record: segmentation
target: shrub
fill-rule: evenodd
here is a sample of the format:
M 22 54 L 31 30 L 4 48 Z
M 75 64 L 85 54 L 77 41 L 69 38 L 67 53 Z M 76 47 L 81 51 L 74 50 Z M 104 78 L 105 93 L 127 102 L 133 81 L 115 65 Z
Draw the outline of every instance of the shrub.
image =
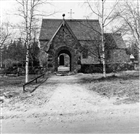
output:
M 108 67 L 109 72 L 116 72 L 120 71 L 133 70 L 134 68 L 133 64 L 127 63 L 114 63 L 112 64 L 107 64 L 107 69 Z
M 87 73 L 102 73 L 102 65 L 100 64 L 92 65 L 94 64 L 82 64 L 81 67 L 80 72 Z
M 114 63 L 112 64 L 106 64 L 106 73 L 116 72 L 120 71 L 133 70 L 134 69 L 134 65 L 129 63 Z M 94 64 L 96 65 L 92 64 L 82 64 L 81 66 L 81 70 L 80 68 L 79 72 L 86 73 L 103 73 L 103 65 L 101 64 Z

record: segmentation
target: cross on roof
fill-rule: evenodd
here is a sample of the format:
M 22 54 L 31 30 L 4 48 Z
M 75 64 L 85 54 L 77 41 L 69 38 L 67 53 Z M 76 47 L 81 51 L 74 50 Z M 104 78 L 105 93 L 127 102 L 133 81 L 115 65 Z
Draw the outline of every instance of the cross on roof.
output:
M 68 14 L 70 14 L 70 19 L 72 19 L 72 14 L 74 14 L 74 11 L 73 13 L 71 8 L 69 13 L 68 11 Z

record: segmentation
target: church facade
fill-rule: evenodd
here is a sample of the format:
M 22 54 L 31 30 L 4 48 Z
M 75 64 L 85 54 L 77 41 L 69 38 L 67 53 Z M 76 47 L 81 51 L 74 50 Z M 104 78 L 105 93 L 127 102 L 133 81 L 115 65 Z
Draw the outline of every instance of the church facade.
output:
M 40 42 L 41 50 L 46 52 L 47 56 L 46 61 L 47 59 L 47 67 L 46 65 L 47 70 L 52 70 L 50 71 L 54 72 L 58 71 L 58 67 L 61 65 L 65 65 L 64 61 L 65 58 L 66 60 L 65 61 L 69 61 L 70 62 L 66 65 L 71 69 L 69 71 L 73 72 L 73 71 L 77 72 L 81 67 L 83 65 L 95 65 L 102 64 L 101 40 L 101 30 L 100 25 L 98 20 L 82 20 L 78 19 L 78 20 L 73 19 L 69 20 L 61 19 L 43 19 L 40 34 L 39 40 Z M 128 62 L 129 60 L 129 55 L 127 55 L 125 51 L 126 47 L 122 38 L 120 34 L 116 34 L 106 33 L 105 35 L 104 33 L 105 48 L 106 62 L 107 64 L 120 63 Z

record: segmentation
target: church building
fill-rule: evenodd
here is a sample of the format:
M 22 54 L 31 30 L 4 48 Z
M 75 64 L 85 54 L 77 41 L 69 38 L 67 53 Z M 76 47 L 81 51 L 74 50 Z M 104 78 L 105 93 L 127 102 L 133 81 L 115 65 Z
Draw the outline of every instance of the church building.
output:
M 47 67 L 46 65 L 47 70 L 49 70 L 53 72 L 57 72 L 60 65 L 69 66 L 69 71 L 73 72 L 74 71 L 76 72 L 80 70 L 82 65 L 97 65 L 102 64 L 102 60 L 101 41 L 101 28 L 98 20 L 76 19 L 66 19 L 62 18 L 64 19 L 43 19 L 40 34 L 39 40 L 40 42 L 41 50 L 46 52 L 47 56 Z M 126 47 L 124 42 L 120 34 L 105 33 L 104 35 L 105 49 L 105 54 L 106 64 L 122 63 L 126 63 L 130 61 L 129 56 L 126 52 Z

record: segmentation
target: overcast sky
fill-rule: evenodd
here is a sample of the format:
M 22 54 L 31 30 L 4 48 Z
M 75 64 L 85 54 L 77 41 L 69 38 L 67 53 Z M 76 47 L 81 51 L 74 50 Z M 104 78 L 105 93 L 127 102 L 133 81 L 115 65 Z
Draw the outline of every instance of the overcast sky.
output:
M 50 4 L 41 5 L 39 8 L 39 10 L 41 14 L 45 14 L 46 16 L 40 17 L 39 25 L 40 24 L 41 26 L 41 19 L 44 18 L 57 18 L 62 19 L 62 15 L 64 12 L 66 16 L 65 17 L 66 19 L 70 19 L 70 13 L 69 13 L 72 8 L 73 15 L 72 13 L 72 19 L 86 19 L 86 18 L 89 14 L 92 11 L 88 8 L 87 4 L 83 3 L 87 0 L 47 0 Z M 17 24 L 21 22 L 21 17 L 15 15 L 19 6 L 16 1 L 17 0 L 0 0 L 0 12 L 1 16 L 0 20 L 2 24 L 2 22 L 7 22 L 7 21 L 11 23 L 16 25 Z M 113 4 L 115 0 L 106 0 L 106 3 L 105 7 L 107 11 Z M 12 32 L 14 32 L 14 37 L 12 38 L 16 38 L 18 34 L 17 34 L 18 29 L 14 27 L 13 29 L 12 27 Z M 95 15 L 93 15 L 89 17 L 91 18 L 89 19 L 97 19 L 99 18 Z M 92 0 L 93 4 L 94 6 L 95 4 L 95 2 L 101 2 L 101 0 Z M 47 16 L 49 14 L 55 11 L 56 13 L 50 16 Z M 94 9 L 96 9 L 95 6 Z
M 49 1 L 52 5 L 47 4 L 41 7 L 40 8 L 39 10 L 43 13 L 45 12 L 46 15 L 54 11 L 58 12 L 52 16 L 44 17 L 45 18 L 62 18 L 62 14 L 65 13 L 66 15 L 66 19 L 68 19 L 70 18 L 70 14 L 69 13 L 72 8 L 73 14 L 72 13 L 72 18 L 75 19 L 84 19 L 89 13 L 89 8 L 88 10 L 87 5 L 84 4 L 85 0 L 49 0 Z M 20 17 L 13 15 L 16 13 L 18 5 L 17 4 L 15 0 L 0 0 L 1 19 L 2 21 L 7 20 L 11 22 L 17 22 L 19 18 Z M 109 8 L 109 5 L 113 5 L 111 4 L 115 1 L 113 0 L 108 0 L 108 2 L 106 8 Z M 98 17 L 96 16 L 92 16 L 92 19 L 98 19 Z M 96 1 L 97 3 L 97 0 L 93 0 Z
M 65 13 L 65 18 L 68 19 L 70 18 L 70 14 L 69 13 L 72 8 L 73 13 L 72 16 L 73 19 L 85 19 L 87 15 L 88 16 L 91 11 L 86 4 L 83 3 L 87 0 L 45 0 L 47 1 L 51 3 L 52 4 L 46 4 L 40 7 L 39 9 L 40 13 L 42 13 L 46 15 L 45 17 L 40 17 L 40 25 L 41 23 L 41 19 L 44 18 L 57 18 L 62 19 L 62 14 Z M 2 21 L 8 21 L 15 24 L 20 23 L 18 22 L 22 19 L 19 16 L 15 15 L 17 12 L 18 5 L 16 1 L 14 0 L 0 0 L 0 21 L 2 24 Z M 111 8 L 116 0 L 106 0 L 106 4 L 105 7 L 107 12 L 108 12 L 113 8 Z M 94 15 L 89 18 L 91 19 L 97 19 L 99 18 L 95 15 Z M 101 0 L 91 0 L 94 4 L 92 5 L 95 5 L 95 2 L 101 2 Z M 57 13 L 51 16 L 46 16 L 49 14 L 53 12 L 55 12 L 53 11 L 57 12 Z M 132 0 L 135 2 L 138 0 Z M 92 7 L 95 9 L 96 9 L 96 7 Z M 109 27 L 110 29 L 110 26 Z

